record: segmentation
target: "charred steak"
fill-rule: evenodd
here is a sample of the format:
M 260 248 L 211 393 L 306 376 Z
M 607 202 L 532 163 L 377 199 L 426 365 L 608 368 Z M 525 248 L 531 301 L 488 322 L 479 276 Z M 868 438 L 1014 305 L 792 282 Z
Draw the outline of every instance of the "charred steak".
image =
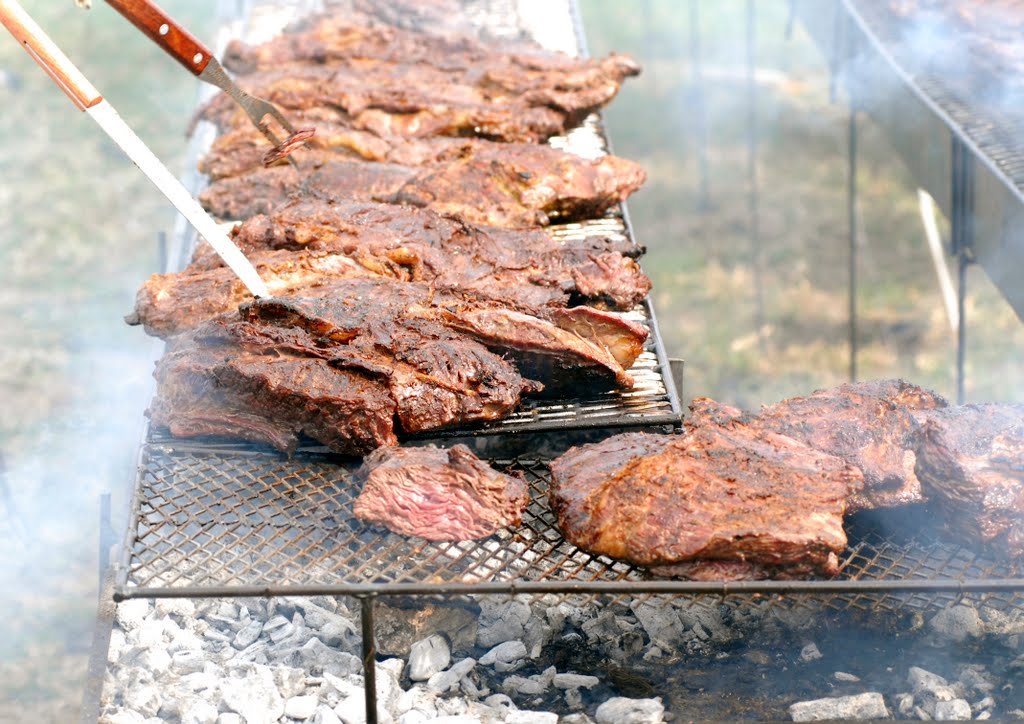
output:
M 322 154 L 313 169 L 300 172 L 288 166 L 273 166 L 214 181 L 199 197 L 208 212 L 225 219 L 245 219 L 260 213 L 266 214 L 293 198 L 311 198 L 334 202 L 373 201 L 410 204 L 451 215 L 473 224 L 506 227 L 525 227 L 548 224 L 551 220 L 570 221 L 598 215 L 623 200 L 642 185 L 646 175 L 636 163 L 609 154 L 591 161 L 548 146 L 486 144 L 478 142 L 461 155 L 416 167 L 358 160 L 331 153 Z
M 462 290 L 527 311 L 581 302 L 630 311 L 650 290 L 650 282 L 630 255 L 641 251 L 631 244 L 594 236 L 560 243 L 541 229 L 517 230 L 468 226 L 426 210 L 383 204 L 329 204 L 308 200 L 292 203 L 269 216 L 259 215 L 243 223 L 233 235 L 237 244 L 254 264 L 273 296 L 308 294 L 335 278 L 378 277 L 429 283 L 442 290 Z M 178 273 L 152 276 L 139 290 L 130 323 L 143 323 L 150 334 L 167 336 L 194 326 L 215 315 L 233 309 L 251 296 L 208 245 L 201 245 L 188 268 Z
M 302 434 L 317 440 L 342 453 L 361 454 L 383 445 L 397 444 L 393 428 L 395 403 L 383 382 L 357 373 L 334 368 L 326 360 L 281 352 L 271 354 L 238 341 L 227 320 L 216 320 L 188 335 L 175 339 L 156 366 L 157 391 L 148 413 L 154 425 L 167 428 L 176 437 L 224 436 L 268 444 L 283 451 L 294 451 Z
M 948 403 L 937 394 L 900 380 L 876 380 L 842 385 L 835 388 L 819 390 L 808 396 L 790 398 L 765 407 L 748 421 L 753 427 L 779 433 L 797 439 L 818 450 L 844 459 L 864 471 L 865 489 L 848 501 L 851 510 L 887 507 L 922 501 L 922 489 L 915 470 L 915 453 L 920 436 L 920 425 L 914 415 L 919 411 L 945 407 Z
M 176 436 L 226 435 L 264 442 L 284 450 L 293 450 L 301 433 L 343 453 L 358 454 L 396 442 L 394 424 L 411 433 L 503 418 L 518 406 L 522 394 L 538 390 L 540 386 L 523 378 L 512 365 L 477 342 L 428 319 L 399 317 L 400 304 L 393 304 L 391 309 L 358 309 L 359 297 L 335 302 L 328 317 L 303 312 L 295 300 L 260 299 L 238 312 L 214 318 L 194 330 L 174 338 L 155 371 L 158 384 L 150 416 Z
M 539 50 L 531 53 L 509 53 L 507 49 L 492 49 L 470 39 L 409 33 L 393 28 L 355 26 L 336 19 L 325 19 L 305 33 L 290 33 L 251 50 L 235 43 L 227 55 L 229 65 L 246 74 L 238 80 L 245 89 L 291 110 L 328 105 L 344 110 L 355 126 L 386 135 L 423 136 L 427 135 L 478 136 L 506 141 L 536 142 L 566 131 L 614 98 L 623 80 L 641 71 L 631 58 L 614 54 L 602 59 L 576 59 Z M 242 126 L 235 108 L 214 98 L 203 114 L 224 128 Z
M 522 478 L 503 474 L 492 469 L 463 445 L 456 445 L 449 449 L 426 447 L 380 449 L 368 455 L 357 476 L 364 484 L 354 507 L 355 516 L 366 522 L 384 526 L 396 533 L 419 536 L 432 541 L 458 541 L 484 538 L 505 527 L 518 525 L 529 498 L 527 486 Z
M 928 499 L 936 502 L 944 514 L 947 528 L 960 540 L 968 544 L 986 544 L 1010 557 L 1024 555 L 1024 405 L 991 403 L 965 405 L 933 410 L 923 414 L 924 428 L 917 450 L 916 470 Z
M 573 448 L 552 463 L 551 502 L 561 530 L 569 541 L 588 551 L 645 566 L 662 575 L 714 576 L 716 566 L 722 578 L 834 574 L 847 540 L 841 524 L 848 495 L 862 486 L 861 471 L 837 458 L 815 450 L 791 438 L 751 427 L 730 408 L 713 415 L 714 402 L 703 401 L 705 414 L 682 435 L 625 433 L 595 444 Z

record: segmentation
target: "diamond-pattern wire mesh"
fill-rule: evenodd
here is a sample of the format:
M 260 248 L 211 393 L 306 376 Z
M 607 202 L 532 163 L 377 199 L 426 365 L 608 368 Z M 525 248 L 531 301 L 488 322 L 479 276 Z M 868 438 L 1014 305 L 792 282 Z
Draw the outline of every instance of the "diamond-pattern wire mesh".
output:
M 356 464 L 336 462 L 318 455 L 291 459 L 269 454 L 237 454 L 147 446 L 143 457 L 134 540 L 128 555 L 127 585 L 149 587 L 258 585 L 263 586 L 413 583 L 509 582 L 526 580 L 639 581 L 645 578 L 643 569 L 582 551 L 561 538 L 547 501 L 549 475 L 546 462 L 522 460 L 493 464 L 524 474 L 532 495 L 519 529 L 503 531 L 482 541 L 432 543 L 363 524 L 352 516 L 352 505 L 359 492 L 353 478 Z M 987 608 L 1003 611 L 1024 605 L 1021 594 L 990 593 L 962 596 L 952 593 L 858 592 L 856 581 L 997 579 L 1021 576 L 1020 563 L 993 560 L 942 539 L 927 526 L 927 516 L 907 534 L 895 534 L 892 527 L 861 515 L 848 521 L 850 546 L 842 557 L 840 579 L 852 582 L 849 590 L 833 595 L 793 595 L 757 601 L 755 605 L 824 607 L 872 612 L 931 609 L 968 597 Z M 751 605 L 742 597 L 732 597 L 731 606 Z
M 999 170 L 1019 193 L 1024 193 L 1024 120 L 1017 104 L 1000 105 L 985 101 L 995 94 L 992 88 L 1014 79 L 1006 77 L 1006 72 L 979 54 L 972 54 L 969 66 L 951 74 L 948 65 L 940 69 L 932 68 L 932 61 L 914 53 L 915 47 L 902 38 L 900 28 L 891 16 L 887 3 L 874 0 L 868 2 L 846 3 L 848 10 L 857 14 L 872 33 L 912 79 L 917 88 L 943 111 L 956 126 L 953 130 L 974 142 L 978 148 Z M 948 42 L 955 43 L 961 39 L 950 37 Z

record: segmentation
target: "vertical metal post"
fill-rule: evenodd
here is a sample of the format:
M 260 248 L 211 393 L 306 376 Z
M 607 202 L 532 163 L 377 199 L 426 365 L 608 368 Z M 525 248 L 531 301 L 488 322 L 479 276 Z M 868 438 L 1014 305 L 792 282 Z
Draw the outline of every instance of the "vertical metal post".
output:
M 708 129 L 706 104 L 701 61 L 699 0 L 690 0 L 689 11 L 692 99 L 692 112 L 697 124 L 696 134 L 697 138 L 698 174 L 699 183 L 698 198 L 698 210 L 705 211 L 710 208 L 710 186 L 708 154 Z
M 963 404 L 966 398 L 965 368 L 966 364 L 966 329 L 967 325 L 965 305 L 967 286 L 967 267 L 973 260 L 974 221 L 973 217 L 974 197 L 974 164 L 970 151 L 959 137 L 953 134 L 951 151 L 952 169 L 951 182 L 952 186 L 951 253 L 958 259 L 958 291 L 957 295 L 958 313 L 956 370 L 957 402 Z
M 858 375 L 858 320 L 857 293 L 858 277 L 857 273 L 858 259 L 857 186 L 857 106 L 851 97 L 848 126 L 848 195 L 847 204 L 849 233 L 848 252 L 849 265 L 848 274 L 848 284 L 849 366 L 848 375 L 850 382 L 856 382 Z
M 360 598 L 360 613 L 362 640 L 362 655 L 364 674 L 365 711 L 367 724 L 377 724 L 378 720 L 377 714 L 376 665 L 376 650 L 374 630 L 374 595 L 365 595 Z
M 114 534 L 111 519 L 111 493 L 102 493 L 100 497 L 100 517 L 98 543 L 99 549 L 98 553 L 99 567 L 99 590 L 102 594 L 107 571 L 110 565 L 110 549 L 114 542 Z
M 764 263 L 759 231 L 759 190 L 757 166 L 758 145 L 757 128 L 755 68 L 755 18 L 754 0 L 747 0 L 746 15 L 746 34 L 745 38 L 747 81 L 748 120 L 747 129 L 748 151 L 748 178 L 749 186 L 748 207 L 754 278 L 755 306 L 755 330 L 759 344 L 763 349 L 764 341 L 763 332 L 765 327 L 764 306 Z

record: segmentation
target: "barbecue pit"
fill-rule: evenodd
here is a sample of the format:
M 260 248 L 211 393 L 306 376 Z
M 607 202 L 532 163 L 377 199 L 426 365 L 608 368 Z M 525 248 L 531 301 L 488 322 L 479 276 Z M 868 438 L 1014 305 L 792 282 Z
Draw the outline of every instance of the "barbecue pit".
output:
M 1012 614 L 1021 610 L 1024 575 L 1016 562 L 998 561 L 917 531 L 928 527 L 909 526 L 910 536 L 893 535 L 899 524 L 879 513 L 857 515 L 848 525 L 851 544 L 836 580 L 721 583 L 651 580 L 641 569 L 581 552 L 560 539 L 547 505 L 548 459 L 570 445 L 634 427 L 671 430 L 681 422 L 678 382 L 663 347 L 649 300 L 630 316 L 652 330 L 650 345 L 633 370 L 639 382 L 634 390 L 584 398 L 533 402 L 505 421 L 445 435 L 468 443 L 497 467 L 523 472 L 530 485 L 531 500 L 521 528 L 482 542 L 432 544 L 379 533 L 347 517 L 354 496 L 346 482 L 355 465 L 310 443 L 288 460 L 259 447 L 226 442 L 183 442 L 149 429 L 142 443 L 126 540 L 107 590 L 114 600 L 335 596 L 353 598 L 361 620 L 363 662 L 375 660 L 374 628 L 377 605 L 401 596 L 468 599 L 488 594 L 566 597 L 575 603 L 603 600 L 630 606 L 671 599 L 709 610 L 728 609 L 738 616 L 798 616 L 809 611 L 836 621 L 848 616 L 934 616 L 957 603 L 983 613 Z M 550 46 L 585 53 L 581 25 L 573 4 L 537 7 L 532 3 L 481 2 L 470 6 L 475 19 L 499 36 L 525 32 Z M 599 120 L 592 118 L 581 129 L 554 141 L 584 156 L 608 149 Z M 633 239 L 625 208 L 603 218 L 555 230 L 556 236 L 614 232 Z M 278 4 L 270 15 L 251 9 L 252 40 L 288 15 Z M 377 720 L 373 666 L 366 669 L 366 720 Z M 195 241 L 180 228 L 170 257 L 172 269 Z M 195 142 L 201 146 L 210 139 L 201 133 Z

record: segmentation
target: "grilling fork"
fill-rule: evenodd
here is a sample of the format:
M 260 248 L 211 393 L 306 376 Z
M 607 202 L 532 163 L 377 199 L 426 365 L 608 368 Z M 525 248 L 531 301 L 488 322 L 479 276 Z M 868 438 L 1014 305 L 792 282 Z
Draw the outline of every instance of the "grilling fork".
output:
M 309 131 L 297 131 L 278 109 L 270 102 L 247 93 L 232 80 L 211 51 L 153 2 L 149 0 L 107 0 L 108 4 L 123 16 L 196 77 L 225 91 L 238 103 L 253 123 L 274 147 L 275 151 L 285 154 L 289 162 L 297 169 L 297 164 L 290 154 L 291 146 L 296 145 L 297 136 L 306 135 Z M 267 121 L 267 116 L 275 120 L 289 135 L 282 143 L 271 129 Z

